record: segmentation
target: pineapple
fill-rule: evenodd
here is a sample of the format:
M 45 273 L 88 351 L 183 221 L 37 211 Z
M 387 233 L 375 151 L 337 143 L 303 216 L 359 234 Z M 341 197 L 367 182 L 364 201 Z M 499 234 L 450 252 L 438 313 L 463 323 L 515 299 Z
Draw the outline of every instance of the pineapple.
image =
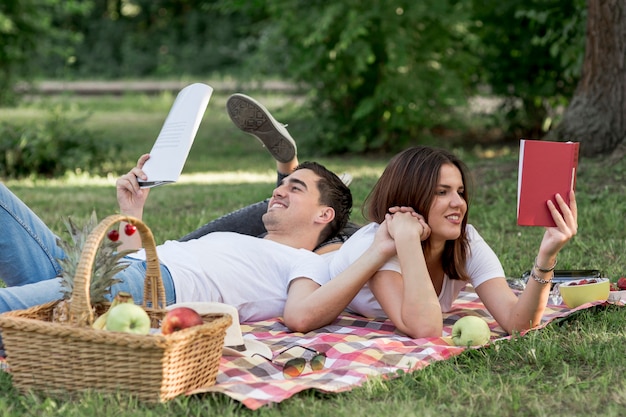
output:
M 62 280 L 62 300 L 55 307 L 53 313 L 53 322 L 65 322 L 70 319 L 69 314 L 75 274 L 85 244 L 89 235 L 98 223 L 96 215 L 94 211 L 88 221 L 82 228 L 78 226 L 69 217 L 63 221 L 71 239 L 66 240 L 58 239 L 57 244 L 65 251 L 65 258 L 59 260 L 63 270 L 60 276 Z M 90 299 L 92 306 L 99 303 L 108 302 L 106 296 L 110 294 L 111 287 L 121 281 L 114 276 L 127 267 L 128 263 L 120 262 L 122 258 L 133 251 L 129 250 L 117 252 L 117 249 L 122 242 L 114 242 L 108 239 L 104 239 L 96 253 L 90 283 Z

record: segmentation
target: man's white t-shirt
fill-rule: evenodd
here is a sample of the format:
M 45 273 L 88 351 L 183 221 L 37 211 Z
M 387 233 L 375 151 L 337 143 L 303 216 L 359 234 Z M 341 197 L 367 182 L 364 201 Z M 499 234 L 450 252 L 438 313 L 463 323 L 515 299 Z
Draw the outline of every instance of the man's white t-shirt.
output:
M 176 293 L 176 302 L 211 301 L 220 302 L 234 306 L 238 309 L 240 321 L 255 321 L 282 316 L 289 286 L 292 280 L 302 277 L 308 278 L 321 285 L 329 280 L 328 264 L 321 256 L 304 249 L 297 249 L 269 240 L 231 232 L 214 232 L 188 242 L 168 241 L 157 247 L 158 260 L 167 267 L 172 277 Z M 130 256 L 145 259 L 144 250 Z
M 470 282 L 475 288 L 487 280 L 505 276 L 503 268 L 497 256 L 472 225 L 467 224 L 466 230 L 470 249 L 466 263 L 466 268 L 470 278 Z M 330 260 L 330 276 L 334 277 L 343 271 L 351 264 L 359 258 L 372 243 L 379 224 L 371 223 L 360 229 L 343 244 Z M 372 318 L 386 316 L 380 305 L 366 283 L 349 305 L 348 309 L 364 316 Z M 467 283 L 464 281 L 451 279 L 445 274 L 439 300 L 442 312 L 447 312 L 451 310 L 452 304 Z M 399 258 L 395 256 L 378 270 L 389 270 L 401 273 Z

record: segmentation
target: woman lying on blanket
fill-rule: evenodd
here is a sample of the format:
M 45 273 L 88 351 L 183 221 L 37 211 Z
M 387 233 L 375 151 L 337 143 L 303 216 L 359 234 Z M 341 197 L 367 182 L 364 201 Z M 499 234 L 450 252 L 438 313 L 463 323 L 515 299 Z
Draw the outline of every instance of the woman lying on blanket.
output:
M 384 315 L 390 318 L 399 330 L 413 337 L 434 337 L 442 334 L 442 311 L 449 311 L 453 302 L 467 282 L 471 283 L 486 308 L 503 329 L 510 333 L 524 330 L 539 324 L 547 303 L 550 290 L 550 281 L 558 253 L 577 232 L 577 211 L 574 193 L 570 194 L 570 207 L 559 194 L 547 204 L 557 226 L 546 228 L 535 262 L 532 277 L 521 296 L 516 296 L 508 286 L 503 269 L 496 255 L 473 227 L 467 223 L 470 197 L 469 174 L 464 164 L 452 154 L 446 151 L 427 147 L 416 147 L 405 150 L 392 159 L 367 198 L 364 208 L 366 218 L 372 222 L 359 230 L 344 244 L 330 262 L 332 276 L 339 274 L 364 251 L 372 240 L 379 224 L 388 216 L 389 207 L 397 206 L 410 207 L 423 222 L 405 222 L 405 227 L 413 227 L 415 238 L 409 241 L 396 242 L 397 256 L 377 272 L 350 304 L 350 309 L 369 317 Z M 389 231 L 394 238 L 395 229 L 390 226 Z
M 389 234 L 395 239 L 397 254 L 377 272 L 349 303 L 348 309 L 367 317 L 388 317 L 398 329 L 413 338 L 441 336 L 443 326 L 442 313 L 450 310 L 453 302 L 466 284 L 471 282 L 486 308 L 504 330 L 510 333 L 527 329 L 538 325 L 545 310 L 550 290 L 550 282 L 559 252 L 577 232 L 577 210 L 575 196 L 571 191 L 569 207 L 560 194 L 546 203 L 557 227 L 547 227 L 537 253 L 531 277 L 523 293 L 518 297 L 508 286 L 502 266 L 496 255 L 468 221 L 470 194 L 469 174 L 465 164 L 450 152 L 430 147 L 414 147 L 401 152 L 392 159 L 366 200 L 363 212 L 371 223 L 355 231 L 356 227 L 344 230 L 343 245 L 335 240 L 332 245 L 318 247 L 318 253 L 325 253 L 333 277 L 342 272 L 370 246 L 381 223 L 395 213 L 393 221 L 387 222 Z M 262 125 L 270 130 L 261 132 L 242 119 L 231 116 L 236 126 L 260 139 L 276 159 L 279 176 L 288 174 L 298 164 L 295 143 L 286 130 L 274 120 L 263 106 L 246 96 L 239 96 L 272 123 Z M 253 225 L 260 216 L 254 210 L 266 211 L 267 201 L 237 211 L 204 226 L 182 239 L 193 238 L 215 230 L 242 231 L 237 226 L 242 224 Z M 262 226 L 256 229 L 251 234 L 263 233 Z M 303 323 L 316 318 L 302 317 Z

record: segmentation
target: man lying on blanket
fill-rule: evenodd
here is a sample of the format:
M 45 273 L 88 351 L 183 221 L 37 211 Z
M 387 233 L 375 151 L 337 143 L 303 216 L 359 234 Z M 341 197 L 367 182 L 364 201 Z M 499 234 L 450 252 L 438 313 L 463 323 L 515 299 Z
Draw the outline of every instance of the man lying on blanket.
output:
M 381 238 L 355 266 L 358 273 L 330 280 L 327 263 L 312 251 L 320 242 L 333 235 L 345 225 L 352 201 L 350 190 L 336 175 L 317 163 L 304 163 L 275 189 L 263 220 L 268 232 L 263 239 L 230 232 L 209 233 L 201 238 L 183 242 L 169 241 L 157 247 L 168 305 L 176 302 L 217 301 L 236 306 L 243 322 L 283 316 L 287 326 L 296 331 L 305 331 L 320 327 L 334 320 L 368 279 L 393 253 L 394 243 L 382 232 Z M 0 238 L 0 275 L 8 287 L 0 289 L 0 311 L 22 309 L 59 299 L 61 286 L 58 275 L 61 269 L 57 259 L 65 255 L 56 243 L 56 237 L 26 205 L 3 185 L 0 189 L 0 224 L 3 231 Z M 150 190 L 139 188 L 138 178 L 147 179 L 141 168 L 150 155 L 144 155 L 139 160 L 137 166 L 117 180 L 117 195 L 121 213 L 140 218 Z M 131 264 L 117 276 L 122 282 L 115 285 L 112 292 L 129 291 L 137 303 L 141 302 L 145 265 L 141 251 L 124 260 Z M 122 249 L 139 249 L 141 244 L 139 233 L 128 237 L 121 231 Z
M 350 272 L 330 280 L 327 262 L 311 251 L 323 241 L 333 236 L 345 226 L 352 204 L 350 189 L 334 174 L 317 163 L 304 163 L 274 189 L 263 221 L 268 234 L 262 239 L 231 232 L 210 233 L 200 238 L 186 241 L 169 241 L 157 247 L 167 302 L 217 301 L 236 306 L 243 322 L 283 316 L 286 326 L 295 331 L 306 331 L 321 327 L 335 319 L 369 278 L 395 252 L 393 240 L 381 229 L 380 237 Z M 3 184 L 0 188 L 0 224 L 3 232 L 0 236 L 0 275 L 8 287 L 0 289 L 0 312 L 27 308 L 59 299 L 61 294 L 60 267 L 58 259 L 65 256 L 52 231 Z M 141 189 L 137 179 L 149 180 L 141 169 L 150 156 L 144 154 L 132 170 L 116 181 L 117 197 L 121 213 L 141 219 L 150 189 Z M 137 303 L 142 302 L 145 265 L 142 250 L 124 259 L 130 265 L 116 276 L 121 282 L 115 285 L 111 292 L 128 291 Z M 128 236 L 121 231 L 121 249 L 141 249 L 140 234 Z
M 209 233 L 197 239 L 167 242 L 157 247 L 168 304 L 195 301 L 217 301 L 236 306 L 242 321 L 254 321 L 283 315 L 285 323 L 291 330 L 305 332 L 330 323 L 341 313 L 374 274 L 396 254 L 396 245 L 402 253 L 422 264 L 420 268 L 405 267 L 400 256 L 403 274 L 398 269 L 382 271 L 391 279 L 376 280 L 378 289 L 382 286 L 391 297 L 376 297 L 399 330 L 412 337 L 441 336 L 443 326 L 439 298 L 460 292 L 459 285 L 446 286 L 452 271 L 441 265 L 434 265 L 438 283 L 431 282 L 420 240 L 429 239 L 432 225 L 426 223 L 426 216 L 403 209 L 384 208 L 382 217 L 378 222 L 360 230 L 364 232 L 345 269 L 331 274 L 324 259 L 309 252 L 345 226 L 352 202 L 350 191 L 337 176 L 318 164 L 305 162 L 295 170 L 283 178 L 272 194 L 262 219 L 267 232 L 263 239 L 230 232 Z M 0 312 L 26 308 L 60 298 L 61 283 L 57 277 L 61 270 L 58 259 L 64 257 L 62 249 L 56 245 L 57 238 L 43 222 L 2 184 L 0 188 L 0 275 L 8 287 L 0 289 Z M 478 294 L 482 297 L 489 295 L 485 304 L 505 330 L 520 330 L 539 321 L 549 290 L 548 280 L 542 279 L 554 268 L 545 269 L 548 260 L 555 261 L 557 252 L 575 232 L 576 212 L 572 194 L 572 210 L 557 197 L 563 216 L 540 249 L 534 276 L 526 291 L 532 293 L 517 302 L 513 294 L 503 297 L 502 290 L 508 290 L 501 267 L 488 271 L 490 283 L 475 288 L 491 288 Z M 259 104 L 240 94 L 228 102 L 230 116 L 240 128 L 256 135 L 277 158 L 280 163 L 295 162 L 295 144 L 286 131 Z M 121 213 L 141 218 L 150 189 L 140 189 L 138 179 L 149 180 L 141 168 L 150 156 L 144 154 L 133 169 L 116 181 L 117 195 Z M 447 182 L 441 186 L 444 205 L 438 209 L 454 231 L 465 239 L 464 187 L 451 164 L 453 188 Z M 129 291 L 137 303 L 142 301 L 145 263 L 140 252 L 126 259 L 130 266 L 117 275 L 121 282 L 113 287 L 113 292 Z M 119 233 L 124 242 L 120 249 L 141 249 L 140 237 L 136 234 L 129 236 Z M 290 160 L 281 153 L 290 143 L 293 147 Z M 450 195 L 455 196 L 450 201 L 447 215 L 445 205 Z M 553 216 L 560 215 L 552 203 Z M 483 241 L 475 232 L 475 242 Z M 419 313 L 426 307 L 428 314 Z

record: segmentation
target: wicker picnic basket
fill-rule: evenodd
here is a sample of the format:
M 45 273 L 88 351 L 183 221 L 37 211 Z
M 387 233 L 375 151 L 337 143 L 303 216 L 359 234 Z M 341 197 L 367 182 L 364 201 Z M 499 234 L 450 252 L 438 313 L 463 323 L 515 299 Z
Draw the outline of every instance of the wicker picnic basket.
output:
M 91 325 L 98 311 L 105 312 L 107 306 L 91 306 L 89 292 L 92 267 L 98 247 L 110 227 L 121 221 L 132 223 L 137 227 L 146 251 L 147 269 L 145 278 L 143 307 L 152 319 L 152 327 L 156 327 L 165 314 L 165 295 L 153 236 L 149 228 L 138 219 L 121 215 L 112 215 L 101 221 L 88 236 L 76 272 L 68 323 L 59 323 L 51 321 L 56 301 L 27 309 L 0 314 L 0 326 L 7 356 L 7 360 L 14 385 L 21 391 L 35 390 L 50 394 L 63 394 L 89 390 L 100 392 L 125 392 L 149 402 L 166 401 L 197 388 L 214 385 L 217 375 L 226 331 L 233 319 L 227 314 L 203 315 L 204 324 L 179 331 L 168 335 L 156 334 L 142 335 L 93 329 Z

